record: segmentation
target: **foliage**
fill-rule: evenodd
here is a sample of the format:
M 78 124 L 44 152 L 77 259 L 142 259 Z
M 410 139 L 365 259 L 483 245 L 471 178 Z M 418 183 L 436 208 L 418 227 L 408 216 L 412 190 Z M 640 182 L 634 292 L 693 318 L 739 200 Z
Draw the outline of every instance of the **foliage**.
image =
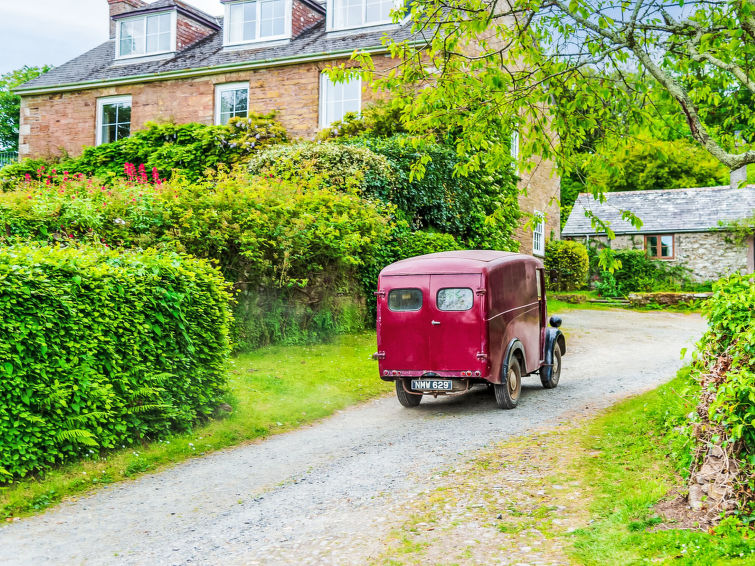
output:
M 155 251 L 118 253 L 99 247 L 42 247 L 14 246 L 0 248 L 0 461 L 0 473 L 8 479 L 26 476 L 65 460 L 190 428 L 199 418 L 211 415 L 225 391 L 225 362 L 229 351 L 230 297 L 220 273 L 206 262 L 175 254 L 161 254 Z
M 407 133 L 401 122 L 402 116 L 401 99 L 389 99 L 378 101 L 365 107 L 359 114 L 349 113 L 341 121 L 337 121 L 321 131 L 318 135 L 318 139 L 323 140 L 358 137 L 371 137 L 384 138 Z
M 375 350 L 375 331 L 338 337 L 332 343 L 307 346 L 276 346 L 263 348 L 230 360 L 228 375 L 229 402 L 234 410 L 223 418 L 213 419 L 187 432 L 175 434 L 161 441 L 100 454 L 51 470 L 39 478 L 21 480 L 0 490 L 0 519 L 35 513 L 68 497 L 148 471 L 154 472 L 165 466 L 183 461 L 202 453 L 207 453 L 277 433 L 281 433 L 325 417 L 344 407 L 385 394 L 394 384 L 375 378 L 375 362 L 369 358 Z
M 355 328 L 354 311 L 359 309 L 361 270 L 373 263 L 390 232 L 391 207 L 361 199 L 358 195 L 321 187 L 315 179 L 312 185 L 259 177 L 239 172 L 219 174 L 198 183 L 189 183 L 180 179 L 154 182 L 146 171 L 133 173 L 130 181 L 113 181 L 109 187 L 82 177 L 57 174 L 42 181 L 25 181 L 13 192 L 0 193 L 0 245 L 21 242 L 99 242 L 113 247 L 170 249 L 217 261 L 223 275 L 241 292 L 236 339 L 243 348 L 257 347 L 288 333 L 285 342 L 301 342 L 322 338 L 340 330 Z M 347 305 L 342 296 L 354 297 Z
M 566 240 L 550 240 L 546 243 L 544 264 L 548 281 L 548 288 L 557 291 L 571 291 L 580 289 L 586 285 L 589 268 L 589 259 L 586 247 L 579 242 Z
M 355 190 L 367 198 L 377 198 L 386 202 L 390 200 L 391 189 L 395 182 L 395 175 L 391 164 L 386 158 L 371 151 L 367 148 L 334 143 L 311 143 L 305 143 L 280 145 L 264 150 L 250 160 L 249 169 L 251 173 L 289 180 L 309 186 L 314 184 L 343 191 Z
M 626 140 L 608 154 L 600 153 L 590 156 L 587 162 L 587 177 L 586 184 L 594 190 L 607 191 L 658 190 L 718 185 L 728 182 L 728 169 L 699 146 L 685 139 L 670 141 L 660 141 L 641 137 Z
M 52 67 L 48 65 L 38 67 L 25 66 L 19 69 L 3 74 L 0 78 L 0 151 L 18 151 L 20 110 L 21 97 L 13 93 L 13 89 L 49 71 Z
M 687 268 L 679 264 L 673 264 L 650 259 L 643 250 L 615 250 L 605 249 L 611 259 L 618 267 L 612 272 L 600 269 L 597 256 L 593 251 L 590 268 L 600 270 L 596 288 L 604 297 L 621 297 L 633 292 L 670 291 L 687 289 L 691 284 Z
M 123 163 L 142 164 L 149 171 L 156 168 L 160 177 L 170 177 L 174 171 L 192 181 L 199 181 L 208 171 L 247 162 L 256 152 L 270 145 L 286 141 L 287 137 L 285 130 L 274 118 L 274 114 L 263 115 L 252 115 L 247 118 L 234 118 L 226 125 L 215 126 L 193 123 L 177 125 L 172 123 L 147 123 L 145 128 L 114 142 L 84 149 L 81 156 L 73 158 L 64 156 L 58 163 L 35 160 L 30 160 L 4 167 L 0 172 L 0 181 L 6 190 L 10 189 L 27 175 L 36 180 L 45 179 L 52 171 L 95 176 L 106 182 L 114 182 L 123 175 Z

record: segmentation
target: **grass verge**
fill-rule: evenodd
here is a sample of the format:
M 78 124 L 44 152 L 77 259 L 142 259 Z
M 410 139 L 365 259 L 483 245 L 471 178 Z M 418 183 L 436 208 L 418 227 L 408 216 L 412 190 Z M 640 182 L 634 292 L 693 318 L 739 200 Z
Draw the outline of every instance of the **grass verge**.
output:
M 234 410 L 227 416 L 197 427 L 191 432 L 177 435 L 161 441 L 130 447 L 59 467 L 39 477 L 20 481 L 0 488 L 0 517 L 6 520 L 35 513 L 58 502 L 62 499 L 86 492 L 95 487 L 125 479 L 209 452 L 291 429 L 326 416 L 349 405 L 381 395 L 392 389 L 392 384 L 379 380 L 376 365 L 369 358 L 375 348 L 375 332 L 366 332 L 361 334 L 340 336 L 330 344 L 307 346 L 279 346 L 264 348 L 234 359 L 229 369 L 230 403 Z
M 621 564 L 673 564 L 677 565 L 755 564 L 755 540 L 745 531 L 736 527 L 732 521 L 727 521 L 712 532 L 704 532 L 669 528 L 655 529 L 664 520 L 654 512 L 653 506 L 671 491 L 686 484 L 682 477 L 689 463 L 689 452 L 684 436 L 673 431 L 694 408 L 695 386 L 689 381 L 689 369 L 683 369 L 673 381 L 653 391 L 618 404 L 588 424 L 579 440 L 581 457 L 576 462 L 586 485 L 591 485 L 590 509 L 593 520 L 588 527 L 575 532 L 574 557 L 582 563 L 590 565 Z

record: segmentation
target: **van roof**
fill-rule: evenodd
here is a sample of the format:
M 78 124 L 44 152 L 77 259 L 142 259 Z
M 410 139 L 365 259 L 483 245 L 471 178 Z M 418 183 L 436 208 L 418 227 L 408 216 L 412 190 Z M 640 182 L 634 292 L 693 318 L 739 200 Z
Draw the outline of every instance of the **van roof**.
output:
M 400 275 L 438 273 L 456 273 L 488 271 L 498 264 L 519 260 L 536 260 L 531 256 L 519 253 L 490 250 L 461 250 L 457 251 L 440 252 L 412 257 L 391 264 L 382 270 L 381 275 Z

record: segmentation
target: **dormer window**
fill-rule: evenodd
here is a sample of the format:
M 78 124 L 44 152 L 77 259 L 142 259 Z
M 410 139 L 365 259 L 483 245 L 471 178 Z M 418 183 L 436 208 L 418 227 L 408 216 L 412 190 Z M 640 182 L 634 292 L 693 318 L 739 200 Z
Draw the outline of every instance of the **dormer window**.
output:
M 175 51 L 176 33 L 175 12 L 162 12 L 162 13 L 143 15 L 122 19 L 118 21 L 116 38 L 117 58 L 126 58 L 147 56 L 168 53 Z
M 226 3 L 224 39 L 225 45 L 233 45 L 256 42 L 291 38 L 291 0 L 248 0 Z
M 391 11 L 400 5 L 395 0 L 328 0 L 328 29 L 332 31 L 388 24 L 392 23 Z

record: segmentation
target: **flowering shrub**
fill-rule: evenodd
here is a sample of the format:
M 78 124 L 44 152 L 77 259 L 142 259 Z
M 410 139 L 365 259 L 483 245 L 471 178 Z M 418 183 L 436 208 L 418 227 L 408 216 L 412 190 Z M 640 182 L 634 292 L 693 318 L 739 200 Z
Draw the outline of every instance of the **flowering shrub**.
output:
M 216 170 L 220 167 L 230 167 L 247 161 L 258 151 L 273 144 L 284 142 L 288 139 L 285 130 L 271 115 L 252 115 L 248 118 L 234 118 L 227 125 L 215 126 L 193 123 L 177 125 L 172 123 L 159 124 L 149 123 L 145 129 L 134 132 L 131 136 L 112 143 L 86 148 L 79 157 L 62 159 L 57 163 L 40 160 L 26 160 L 20 163 L 6 166 L 0 170 L 0 186 L 4 190 L 11 190 L 28 175 L 33 180 L 45 179 L 53 169 L 97 177 L 106 183 L 118 180 L 123 175 L 123 163 L 143 164 L 148 175 L 155 168 L 161 177 L 170 177 L 174 170 L 191 181 L 201 179 L 207 170 Z
M 98 246 L 41 247 L 21 245 L 0 248 L 0 482 L 34 473 L 58 463 L 101 449 L 118 447 L 191 427 L 197 419 L 211 415 L 225 392 L 225 362 L 230 350 L 229 332 L 232 320 L 226 283 L 218 271 L 204 261 L 173 253 L 145 252 L 117 252 Z

